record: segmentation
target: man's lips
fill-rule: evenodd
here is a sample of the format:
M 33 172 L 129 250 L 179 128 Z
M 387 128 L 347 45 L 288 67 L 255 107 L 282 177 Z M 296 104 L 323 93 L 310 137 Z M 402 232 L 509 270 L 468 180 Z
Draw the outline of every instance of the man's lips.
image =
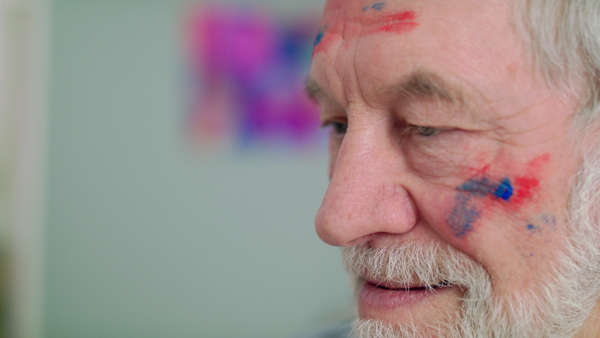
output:
M 367 284 L 368 283 L 378 288 L 387 290 L 396 291 L 411 291 L 432 290 L 452 286 L 448 281 L 442 281 L 435 284 L 431 284 L 427 285 L 422 283 L 402 284 L 396 284 L 388 282 L 382 282 L 367 280 Z
M 416 306 L 428 306 L 429 302 L 422 301 L 431 297 L 443 297 L 441 299 L 445 299 L 450 295 L 456 292 L 456 286 L 447 282 L 440 282 L 430 285 L 426 285 L 426 283 L 415 283 L 400 285 L 374 281 L 364 281 L 360 289 L 358 298 L 359 314 L 365 318 L 376 318 L 388 316 L 389 312 Z

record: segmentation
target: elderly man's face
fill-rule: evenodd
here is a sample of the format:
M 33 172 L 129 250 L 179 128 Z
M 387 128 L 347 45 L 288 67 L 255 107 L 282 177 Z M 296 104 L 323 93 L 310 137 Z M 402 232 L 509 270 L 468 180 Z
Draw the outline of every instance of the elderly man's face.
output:
M 447 247 L 463 254 L 483 268 L 489 279 L 492 298 L 511 299 L 543 293 L 539 286 L 551 275 L 563 247 L 568 230 L 566 216 L 570 185 L 580 159 L 569 128 L 577 104 L 549 87 L 535 75 L 528 49 L 516 30 L 511 5 L 504 1 L 463 0 L 459 1 L 405 0 L 374 2 L 359 0 L 332 0 L 327 2 L 320 32 L 316 39 L 308 90 L 320 105 L 322 122 L 332 126 L 330 141 L 330 185 L 316 219 L 316 229 L 323 241 L 335 246 L 377 249 L 396 248 L 403 245 Z M 452 280 L 426 281 L 415 271 L 407 280 L 364 269 L 359 274 L 358 312 L 360 318 L 421 327 L 428 324 L 450 323 L 458 318 L 467 286 L 454 284 Z

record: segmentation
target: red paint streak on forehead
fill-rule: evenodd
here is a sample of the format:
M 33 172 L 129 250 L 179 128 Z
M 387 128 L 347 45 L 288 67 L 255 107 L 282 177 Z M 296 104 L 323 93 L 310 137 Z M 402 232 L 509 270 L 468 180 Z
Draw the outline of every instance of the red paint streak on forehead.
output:
M 326 28 L 322 28 L 324 29 L 318 33 L 321 35 L 319 43 L 315 42 L 313 49 L 313 56 L 317 53 L 323 52 L 327 50 L 331 47 L 335 40 L 334 36 L 326 31 Z
M 332 11 L 324 17 L 324 25 L 321 33 L 322 35 L 319 42 L 315 44 L 313 55 L 320 52 L 328 50 L 337 38 L 341 36 L 345 39 L 354 38 L 361 36 L 366 36 L 378 33 L 394 33 L 399 34 L 411 31 L 419 25 L 415 20 L 418 16 L 412 11 L 399 11 L 386 14 L 382 14 L 375 12 L 371 12 L 365 13 L 360 11 L 356 14 L 348 15 L 345 10 L 343 2 L 339 1 L 329 1 L 325 11 Z M 354 30 L 345 29 L 346 25 L 358 25 L 362 29 Z
M 415 28 L 419 24 L 413 20 L 417 18 L 415 12 L 409 11 L 401 11 L 396 13 L 373 16 L 361 17 L 361 24 L 368 26 L 375 26 L 375 32 L 391 32 L 400 33 L 407 32 Z M 367 27 L 370 32 L 372 27 Z M 369 32 L 368 34 L 373 33 Z

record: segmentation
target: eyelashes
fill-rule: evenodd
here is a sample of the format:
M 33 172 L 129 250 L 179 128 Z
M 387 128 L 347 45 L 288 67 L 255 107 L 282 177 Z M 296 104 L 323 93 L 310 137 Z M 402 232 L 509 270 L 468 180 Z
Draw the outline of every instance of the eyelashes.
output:
M 427 126 L 423 126 L 409 125 L 407 128 L 406 133 L 410 135 L 417 135 L 426 137 L 430 137 L 438 134 L 443 130 L 441 129 Z
M 425 137 L 429 137 L 434 136 L 438 134 L 443 131 L 442 129 L 433 127 L 425 126 L 409 125 L 405 128 L 404 133 L 406 135 L 416 135 Z M 334 121 L 323 123 L 324 128 L 330 127 L 333 135 L 342 136 L 347 133 L 348 127 L 348 123 Z
M 329 125 L 331 128 L 333 133 L 334 132 L 336 134 L 341 135 L 346 133 L 348 128 L 348 124 L 347 123 L 337 122 L 333 122 L 326 124 Z

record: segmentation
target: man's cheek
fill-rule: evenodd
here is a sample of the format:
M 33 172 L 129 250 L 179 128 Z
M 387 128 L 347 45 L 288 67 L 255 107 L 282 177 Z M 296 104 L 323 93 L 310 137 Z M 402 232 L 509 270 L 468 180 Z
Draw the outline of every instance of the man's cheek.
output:
M 510 178 L 495 179 L 485 176 L 470 179 L 455 188 L 457 191 L 454 198 L 453 206 L 444 222 L 454 236 L 458 238 L 463 238 L 473 231 L 482 217 L 496 209 L 503 209 L 513 195 L 513 187 Z
M 479 163 L 489 162 L 489 159 L 492 155 L 486 152 L 477 151 L 472 149 L 462 142 L 449 142 L 440 147 L 440 142 L 422 143 L 416 142 L 412 140 L 405 140 L 402 145 L 402 151 L 408 166 L 416 175 L 439 184 L 448 185 L 454 189 L 460 182 L 460 178 L 473 173 L 472 168 L 477 167 Z
M 402 136 L 401 131 L 398 136 L 401 140 L 401 150 L 409 167 L 413 169 L 414 173 L 424 178 L 438 178 L 444 180 L 439 182 L 454 188 L 461 184 L 466 179 L 477 174 L 480 169 L 493 162 L 497 153 L 498 143 L 491 139 L 482 137 L 481 133 L 455 129 L 442 131 L 435 135 L 429 137 L 417 135 Z

